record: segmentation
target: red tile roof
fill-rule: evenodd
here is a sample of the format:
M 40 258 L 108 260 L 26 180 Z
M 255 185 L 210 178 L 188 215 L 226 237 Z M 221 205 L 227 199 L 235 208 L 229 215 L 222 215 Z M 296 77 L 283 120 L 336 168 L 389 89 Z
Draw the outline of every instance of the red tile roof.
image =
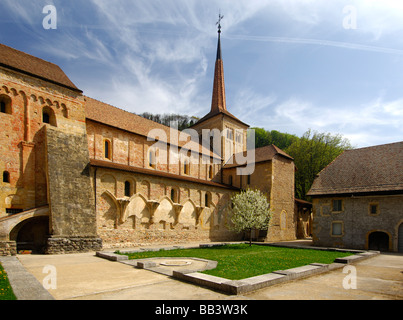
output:
M 54 64 L 7 46 L 0 44 L 0 66 L 8 69 L 26 74 L 40 79 L 49 82 L 68 88 L 72 90 L 81 92 L 67 76 L 60 67 Z
M 158 129 L 164 131 L 168 141 L 161 141 L 181 147 L 188 147 L 193 146 L 193 151 L 197 151 L 205 155 L 219 158 L 219 157 L 198 143 L 190 141 L 190 136 L 184 133 L 174 129 L 139 116 L 94 99 L 87 97 L 85 97 L 86 118 L 98 122 L 120 129 L 147 137 L 148 137 L 151 130 Z M 187 137 L 188 141 L 176 141 L 179 137 L 183 138 Z M 172 132 L 175 137 L 170 137 Z
M 324 169 L 318 175 L 308 193 L 309 196 L 328 195 L 364 193 L 389 192 L 403 191 L 403 142 L 388 144 L 365 148 L 349 150 L 343 153 Z

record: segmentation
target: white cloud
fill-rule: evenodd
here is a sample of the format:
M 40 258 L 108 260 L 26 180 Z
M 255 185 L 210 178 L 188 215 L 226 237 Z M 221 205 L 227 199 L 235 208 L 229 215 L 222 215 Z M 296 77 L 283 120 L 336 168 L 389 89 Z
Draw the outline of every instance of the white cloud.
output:
M 383 101 L 382 98 L 378 98 L 365 104 L 354 106 L 327 106 L 317 105 L 311 102 L 300 99 L 295 96 L 284 101 L 277 101 L 269 106 L 266 110 L 262 110 L 253 114 L 254 121 L 258 127 L 263 127 L 267 130 L 279 130 L 285 132 L 301 135 L 309 128 L 321 132 L 330 132 L 334 134 L 341 134 L 350 140 L 353 145 L 360 146 L 366 146 L 387 143 L 401 140 L 403 136 L 403 128 L 401 125 L 403 122 L 403 98 L 392 101 Z

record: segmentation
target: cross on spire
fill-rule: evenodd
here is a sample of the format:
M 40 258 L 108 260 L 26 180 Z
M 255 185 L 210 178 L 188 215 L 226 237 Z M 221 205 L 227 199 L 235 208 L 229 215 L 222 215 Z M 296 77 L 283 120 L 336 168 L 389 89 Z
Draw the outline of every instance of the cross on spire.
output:
M 219 15 L 219 19 L 217 23 L 215 24 L 218 25 L 218 33 L 221 33 L 221 21 L 224 17 L 223 14 L 222 16 L 220 12 Z

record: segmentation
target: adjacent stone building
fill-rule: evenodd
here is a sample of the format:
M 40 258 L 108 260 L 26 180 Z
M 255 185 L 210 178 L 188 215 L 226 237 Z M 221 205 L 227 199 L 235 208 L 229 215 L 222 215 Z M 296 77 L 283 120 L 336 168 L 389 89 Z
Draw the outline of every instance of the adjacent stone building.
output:
M 313 197 L 313 240 L 316 245 L 347 248 L 370 249 L 385 251 L 403 252 L 403 142 L 346 151 L 322 171 L 315 180 L 308 194 Z
M 296 239 L 294 212 L 294 160 L 275 146 L 252 150 L 256 155 L 255 170 L 246 175 L 238 175 L 228 161 L 236 153 L 248 152 L 246 142 L 248 126 L 229 112 L 226 107 L 223 62 L 221 52 L 221 42 L 219 33 L 211 111 L 192 127 L 194 134 L 182 132 L 156 123 L 86 96 L 71 81 L 58 66 L 1 44 L 0 47 L 0 170 L 2 177 L 0 184 L 0 254 L 5 255 L 24 249 L 49 253 L 66 253 L 154 243 L 174 243 L 192 241 L 237 240 L 244 236 L 228 230 L 231 195 L 248 186 L 261 189 L 266 193 L 275 213 L 272 225 L 264 238 L 268 240 Z

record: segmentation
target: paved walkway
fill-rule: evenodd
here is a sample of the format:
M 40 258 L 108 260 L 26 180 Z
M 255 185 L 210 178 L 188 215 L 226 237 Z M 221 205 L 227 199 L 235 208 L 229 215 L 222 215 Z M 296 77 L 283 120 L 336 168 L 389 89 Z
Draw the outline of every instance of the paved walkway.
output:
M 335 270 L 327 273 L 270 287 L 239 296 L 231 296 L 179 281 L 163 275 L 97 257 L 91 253 L 64 255 L 18 255 L 18 259 L 29 273 L 35 277 L 39 283 L 50 284 L 51 274 L 49 270 L 55 270 L 56 289 L 47 290 L 56 300 L 98 300 L 102 299 L 113 300 L 218 300 L 245 299 L 280 299 L 284 300 L 289 299 L 297 300 L 301 299 L 336 300 L 367 300 L 372 299 L 403 300 L 403 254 L 383 254 L 355 264 L 357 275 L 357 289 L 347 290 L 343 288 L 343 280 L 349 274 L 344 274 L 342 269 Z M 45 266 L 53 266 L 47 270 Z

